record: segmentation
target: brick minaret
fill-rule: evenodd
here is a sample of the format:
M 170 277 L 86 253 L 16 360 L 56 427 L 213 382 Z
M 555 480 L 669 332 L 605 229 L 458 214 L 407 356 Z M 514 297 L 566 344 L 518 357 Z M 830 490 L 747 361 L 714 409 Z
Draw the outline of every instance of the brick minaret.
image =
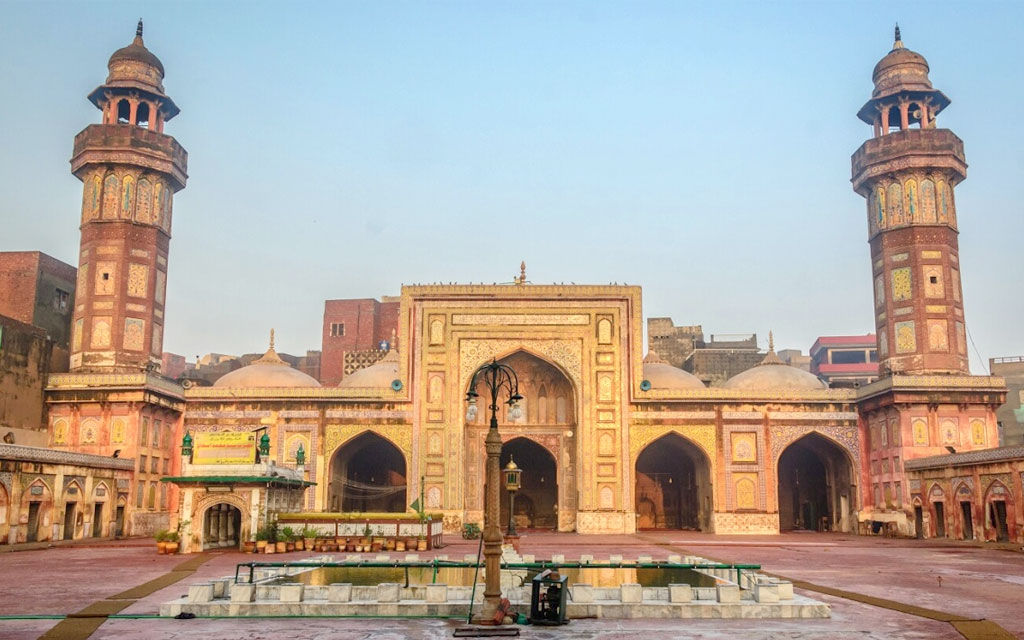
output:
M 111 55 L 108 65 L 109 74 L 105 83 L 89 94 L 88 99 L 102 111 L 102 124 L 89 125 L 75 137 L 71 172 L 84 183 L 81 219 L 81 243 L 75 313 L 72 327 L 71 368 L 78 371 L 128 371 L 158 367 L 161 362 L 166 280 L 173 194 L 186 186 L 187 153 L 175 139 L 163 133 L 164 124 L 180 112 L 163 90 L 164 65 L 143 44 L 141 19 L 133 42 Z
M 929 67 L 923 56 L 904 48 L 897 25 L 893 49 L 874 67 L 872 98 L 859 110 L 858 117 L 874 127 L 874 137 L 863 144 L 852 157 L 853 189 L 867 199 L 869 238 L 873 268 L 876 325 L 881 374 L 967 374 L 968 364 L 958 249 L 958 234 L 954 187 L 967 176 L 962 141 L 948 129 L 936 128 L 936 116 L 951 102 L 943 93 L 933 88 L 928 76 Z

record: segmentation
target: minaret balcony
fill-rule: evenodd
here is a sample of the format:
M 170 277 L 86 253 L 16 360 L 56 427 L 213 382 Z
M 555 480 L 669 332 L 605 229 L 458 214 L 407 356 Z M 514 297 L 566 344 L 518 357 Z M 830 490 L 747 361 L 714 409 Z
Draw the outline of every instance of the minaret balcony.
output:
M 169 176 L 176 192 L 184 187 L 187 179 L 187 152 L 173 137 L 142 127 L 125 124 L 92 124 L 76 135 L 71 162 L 73 174 L 79 175 L 79 171 L 96 164 L 117 164 L 137 166 Z
M 962 141 L 949 129 L 907 129 L 867 140 L 852 156 L 852 181 L 854 190 L 866 196 L 866 190 L 875 178 L 900 171 L 940 169 L 953 171 L 957 183 L 965 178 L 967 168 Z

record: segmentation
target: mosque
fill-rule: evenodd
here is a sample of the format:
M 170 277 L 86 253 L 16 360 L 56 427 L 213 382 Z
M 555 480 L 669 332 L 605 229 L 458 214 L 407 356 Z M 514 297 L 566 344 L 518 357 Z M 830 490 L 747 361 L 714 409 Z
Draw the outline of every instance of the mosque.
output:
M 263 357 L 207 386 L 185 387 L 159 375 L 174 194 L 187 186 L 187 152 L 163 129 L 180 111 L 165 91 L 163 64 L 144 46 L 141 21 L 134 42 L 110 56 L 107 81 L 88 96 L 103 116 L 75 137 L 71 171 L 84 183 L 70 372 L 51 375 L 46 392 L 49 446 L 55 450 L 135 459 L 135 468 L 110 499 L 128 510 L 126 530 L 137 532 L 181 522 L 198 549 L 225 530 L 209 524 L 210 517 L 228 518 L 230 540 L 247 539 L 269 511 L 402 512 L 420 494 L 450 534 L 483 520 L 485 411 L 468 421 L 465 401 L 476 368 L 497 359 L 518 374 L 521 416 L 501 410 L 502 466 L 513 459 L 524 471 L 514 515 L 522 527 L 588 534 L 629 533 L 646 529 L 689 529 L 722 534 L 770 534 L 795 528 L 859 533 L 861 522 L 890 522 L 907 536 L 945 519 L 928 487 L 906 474 L 902 462 L 946 452 L 985 449 L 998 445 L 995 411 L 1006 395 L 1001 378 L 969 375 L 958 251 L 958 217 L 953 188 L 967 176 L 962 141 L 936 121 L 951 101 L 930 83 L 926 59 L 903 46 L 898 30 L 893 47 L 873 69 L 874 90 L 857 115 L 872 133 L 852 157 L 852 188 L 866 200 L 881 378 L 861 388 L 830 388 L 816 376 L 782 362 L 771 344 L 761 363 L 713 387 L 644 350 L 640 286 L 536 285 L 522 275 L 511 284 L 402 286 L 391 339 L 386 357 L 328 386 L 286 364 L 271 344 Z M 266 435 L 263 462 L 274 464 L 290 497 L 276 503 L 271 491 L 243 490 L 242 483 L 189 475 L 191 439 L 226 433 Z M 56 486 L 47 488 L 56 510 L 63 501 Z

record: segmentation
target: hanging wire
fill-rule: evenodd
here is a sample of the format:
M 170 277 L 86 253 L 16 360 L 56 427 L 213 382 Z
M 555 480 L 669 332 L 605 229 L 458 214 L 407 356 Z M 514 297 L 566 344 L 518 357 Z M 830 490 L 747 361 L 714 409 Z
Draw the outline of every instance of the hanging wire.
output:
M 981 354 L 976 345 L 972 335 L 969 329 L 968 330 L 965 325 L 965 329 L 972 346 L 974 348 L 975 352 L 982 364 L 987 375 L 991 375 L 988 365 L 987 360 L 983 358 Z

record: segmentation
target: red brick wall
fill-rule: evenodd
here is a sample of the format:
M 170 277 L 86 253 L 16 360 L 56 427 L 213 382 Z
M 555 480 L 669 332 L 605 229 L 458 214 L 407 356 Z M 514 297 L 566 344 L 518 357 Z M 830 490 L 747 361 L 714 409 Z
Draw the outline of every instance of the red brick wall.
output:
M 0 314 L 28 324 L 33 324 L 39 260 L 41 254 L 37 252 L 2 252 L 0 256 Z
M 337 385 L 343 377 L 344 352 L 351 351 L 375 349 L 381 340 L 391 340 L 392 331 L 397 328 L 399 301 L 380 302 L 374 299 L 342 299 L 325 301 L 325 309 L 322 336 L 322 358 L 320 368 L 321 375 L 320 380 L 324 386 Z M 331 336 L 331 327 L 332 323 L 345 323 L 345 336 Z

